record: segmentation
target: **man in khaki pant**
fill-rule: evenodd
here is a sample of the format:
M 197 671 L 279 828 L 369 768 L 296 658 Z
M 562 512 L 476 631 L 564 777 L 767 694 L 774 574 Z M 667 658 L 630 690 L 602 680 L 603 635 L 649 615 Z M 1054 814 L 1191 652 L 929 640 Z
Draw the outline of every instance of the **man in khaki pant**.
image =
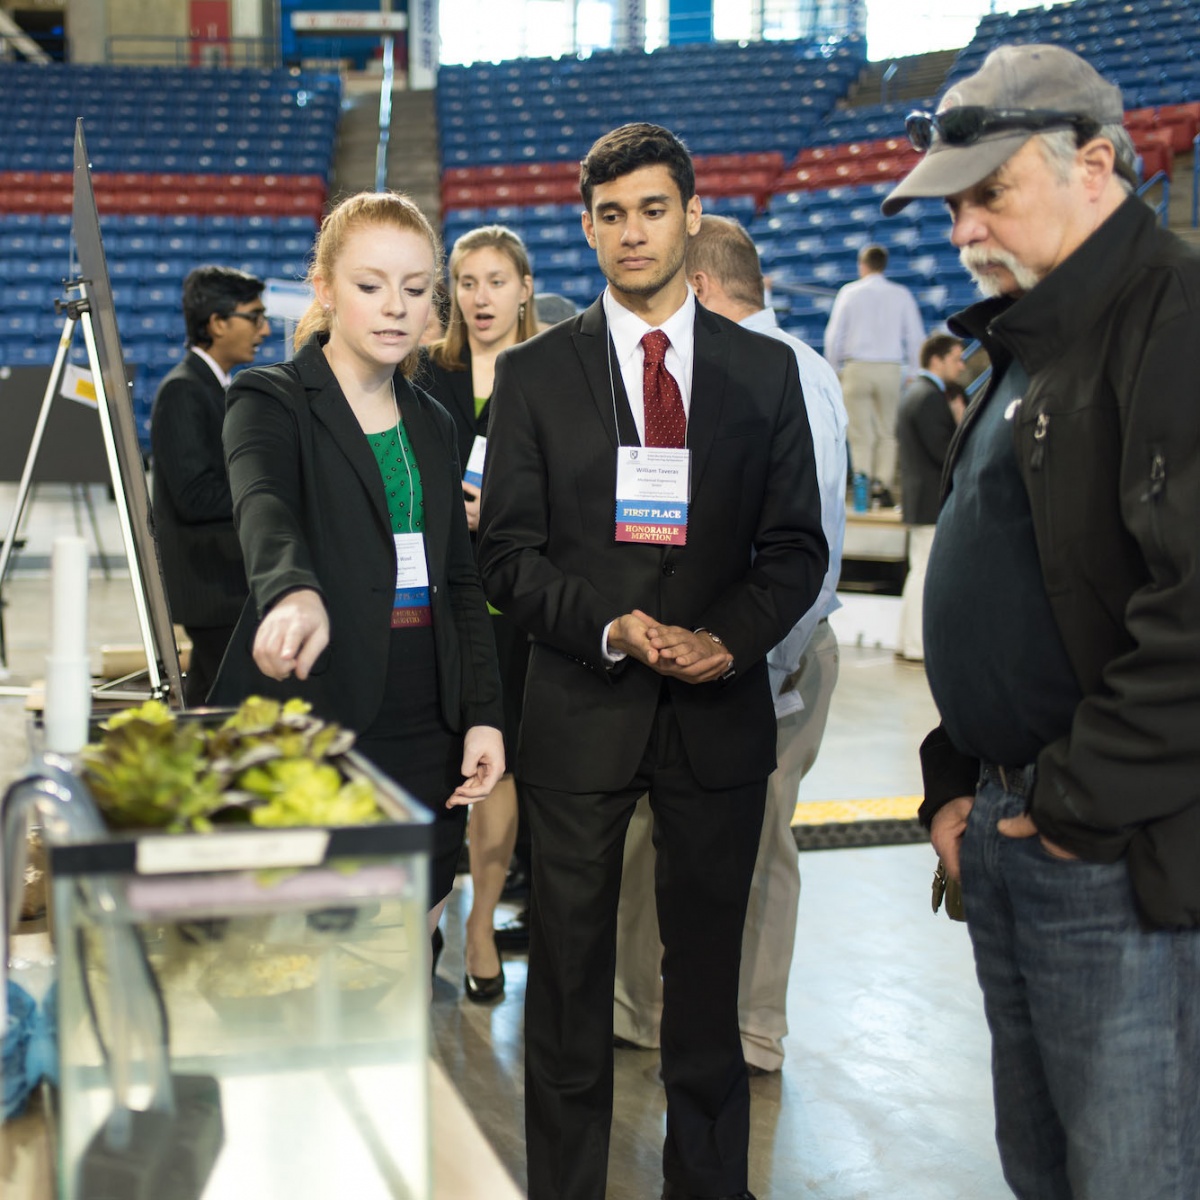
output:
M 840 378 L 849 423 L 848 432 L 852 471 L 864 473 L 870 481 L 896 494 L 899 490 L 895 428 L 902 386 L 906 377 L 915 375 L 919 367 L 918 355 L 925 333 L 917 301 L 907 288 L 884 277 L 889 255 L 882 245 L 864 246 L 858 256 L 858 279 L 842 288 L 835 299 L 826 330 L 824 352 Z
M 777 724 L 777 768 L 769 778 L 766 807 L 743 934 L 738 1011 L 743 1053 L 752 1073 L 775 1071 L 783 1064 L 788 979 L 795 937 L 800 885 L 798 853 L 790 825 L 801 780 L 816 760 L 839 667 L 838 644 L 826 617 L 839 605 L 836 597 L 845 521 L 846 415 L 836 375 L 819 354 L 778 327 L 773 310 L 765 307 L 763 276 L 753 243 L 737 222 L 707 214 L 687 247 L 687 277 L 701 305 L 752 330 L 788 343 L 796 356 L 814 446 L 823 529 L 829 548 L 829 567 L 816 602 L 768 657 Z M 662 1007 L 661 957 L 654 898 L 654 862 L 649 803 L 641 798 L 626 835 L 618 921 L 617 968 L 614 997 L 614 1034 L 618 1041 L 646 1048 L 657 1048 Z

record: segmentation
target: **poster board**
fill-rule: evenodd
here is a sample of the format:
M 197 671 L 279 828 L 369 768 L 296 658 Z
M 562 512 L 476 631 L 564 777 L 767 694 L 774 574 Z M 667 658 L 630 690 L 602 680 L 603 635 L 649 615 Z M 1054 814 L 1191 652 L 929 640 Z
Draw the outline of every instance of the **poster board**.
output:
M 86 308 L 81 317 L 96 379 L 98 401 L 104 405 L 112 440 L 110 465 L 113 487 L 117 491 L 132 583 L 144 631 L 154 644 L 146 646 L 148 656 L 154 655 L 160 679 L 169 686 L 168 703 L 182 708 L 182 677 L 152 519 L 148 486 L 138 439 L 132 396 L 122 352 L 81 118 L 77 121 L 74 150 L 73 229 Z
M 110 483 L 110 475 L 95 403 L 77 400 L 58 394 L 51 408 L 32 476 L 32 483 L 77 484 Z M 52 368 L 48 366 L 26 366 L 10 367 L 0 365 L 0 425 L 5 435 L 0 441 L 0 482 L 17 482 L 21 478 L 26 458 L 26 449 L 31 445 Z

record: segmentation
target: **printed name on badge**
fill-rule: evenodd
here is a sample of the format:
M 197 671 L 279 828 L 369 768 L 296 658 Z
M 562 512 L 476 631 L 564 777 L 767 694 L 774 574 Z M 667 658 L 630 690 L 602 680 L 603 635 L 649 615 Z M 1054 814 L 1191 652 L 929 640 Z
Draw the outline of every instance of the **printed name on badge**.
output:
M 615 517 L 615 541 L 622 542 L 679 546 L 686 544 L 688 503 L 690 488 L 690 450 L 675 448 L 624 446 L 618 448 Z
M 397 566 L 394 600 L 391 616 L 391 628 L 399 628 L 428 626 L 432 624 L 427 567 L 423 533 L 393 534 Z

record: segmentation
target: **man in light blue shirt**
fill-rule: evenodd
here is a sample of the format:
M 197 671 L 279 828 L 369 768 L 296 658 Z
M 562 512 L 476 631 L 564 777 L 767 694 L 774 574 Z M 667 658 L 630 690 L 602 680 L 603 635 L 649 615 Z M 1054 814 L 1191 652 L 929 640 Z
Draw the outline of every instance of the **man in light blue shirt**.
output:
M 899 489 L 895 429 L 902 384 L 919 369 L 919 349 L 926 335 L 917 303 L 909 289 L 886 278 L 887 250 L 880 245 L 864 246 L 858 256 L 859 279 L 844 286 L 836 296 L 826 329 L 824 353 L 840 377 L 849 422 L 848 437 L 853 470 L 897 493 Z
M 845 518 L 847 416 L 835 371 L 814 349 L 779 327 L 773 310 L 765 306 L 763 275 L 754 244 L 738 222 L 706 214 L 687 246 L 686 275 L 701 305 L 754 331 L 787 343 L 796 357 L 814 447 L 823 530 L 829 549 L 829 565 L 817 600 L 767 658 L 777 723 L 777 768 L 769 779 L 766 809 L 745 924 L 739 985 L 739 1023 L 745 1060 L 753 1073 L 777 1071 L 783 1063 L 787 988 L 795 938 L 800 882 L 797 847 L 790 827 L 800 784 L 817 757 L 838 672 L 838 642 L 826 618 L 841 605 L 835 594 L 841 565 Z M 660 947 L 653 912 L 653 848 L 650 844 L 648 810 L 643 800 L 626 837 L 613 1026 L 618 1039 L 640 1046 L 657 1046 L 661 1008 Z

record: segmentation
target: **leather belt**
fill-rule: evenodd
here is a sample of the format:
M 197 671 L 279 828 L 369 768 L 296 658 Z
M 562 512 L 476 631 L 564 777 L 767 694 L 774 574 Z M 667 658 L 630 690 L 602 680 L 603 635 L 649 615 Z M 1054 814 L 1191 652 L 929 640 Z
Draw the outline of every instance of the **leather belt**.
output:
M 1031 764 L 1017 766 L 996 764 L 981 762 L 980 771 L 980 782 L 995 782 L 1004 792 L 1026 799 L 1032 793 L 1035 776 L 1035 766 Z

